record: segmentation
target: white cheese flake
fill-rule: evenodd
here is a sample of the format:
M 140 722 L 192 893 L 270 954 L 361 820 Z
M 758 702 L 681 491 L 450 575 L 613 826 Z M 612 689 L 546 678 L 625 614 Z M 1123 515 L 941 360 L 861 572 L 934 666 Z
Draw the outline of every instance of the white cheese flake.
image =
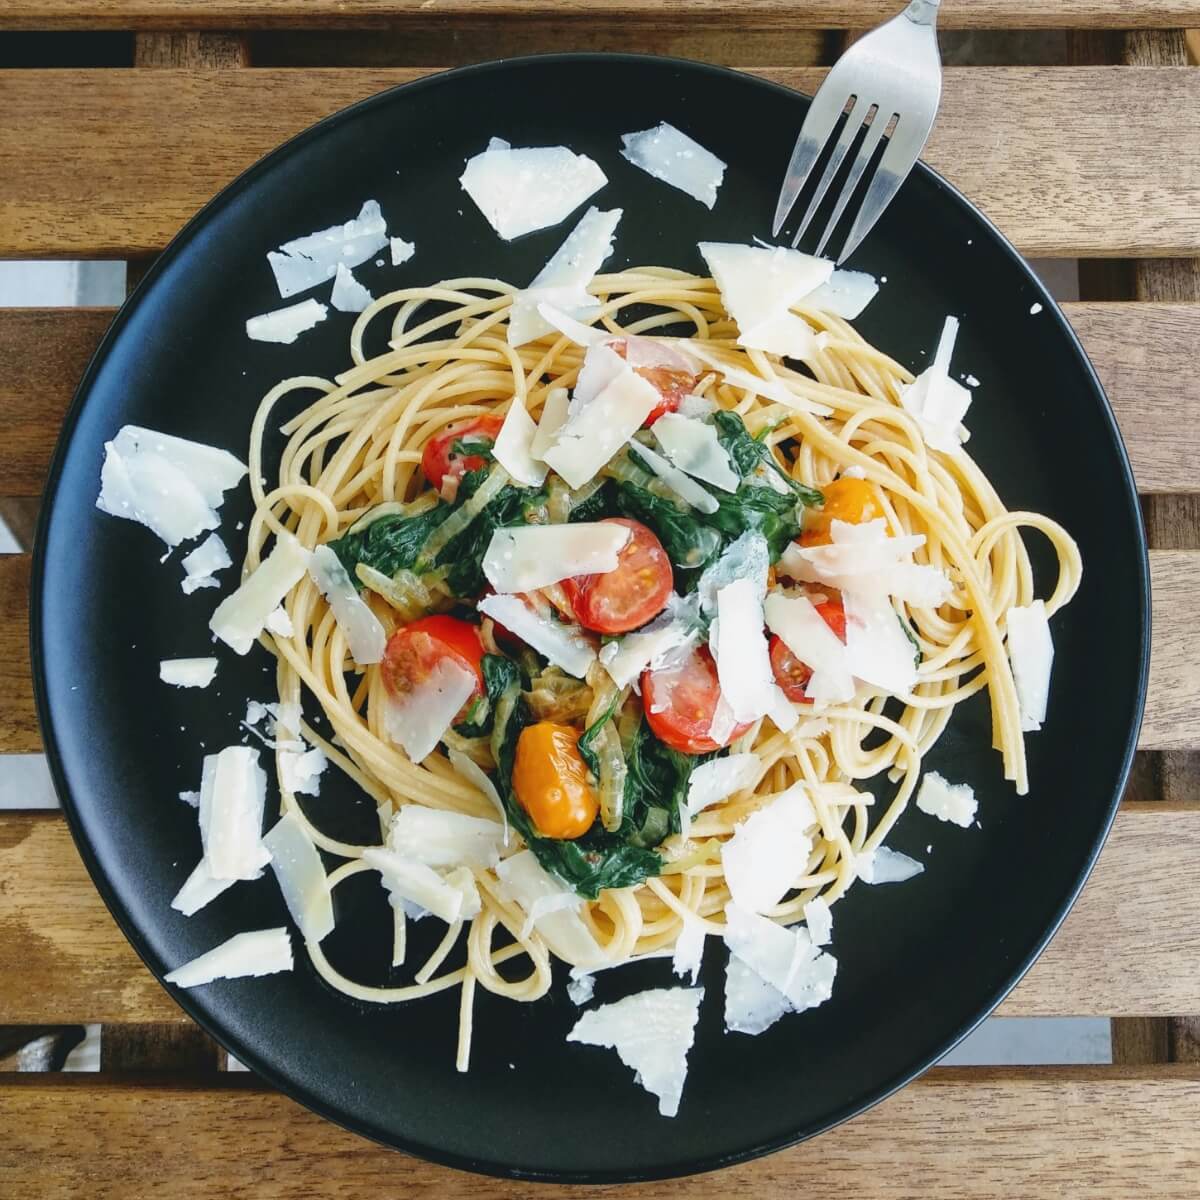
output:
M 514 149 L 506 145 L 490 145 L 488 149 L 470 158 L 460 179 L 461 185 L 499 236 L 506 241 L 559 223 L 607 182 L 605 174 L 591 158 L 574 153 L 565 146 Z
M 960 426 L 972 400 L 970 391 L 949 376 L 950 362 L 959 326 L 958 320 L 952 316 L 947 316 L 933 362 L 912 384 L 900 389 L 900 403 L 914 417 L 929 448 L 949 453 L 957 451 L 966 438 Z
M 201 588 L 220 587 L 220 582 L 214 577 L 215 573 L 232 565 L 232 561 L 222 540 L 218 534 L 212 533 L 182 560 L 181 564 L 185 572 L 185 576 L 181 583 L 183 594 L 190 594 Z
M 304 576 L 309 566 L 310 552 L 289 533 L 278 536 L 272 551 L 215 610 L 208 626 L 212 632 L 239 654 L 246 654 L 264 629 L 266 621 L 291 589 Z
M 342 312 L 357 313 L 362 312 L 373 302 L 374 298 L 368 289 L 357 280 L 344 263 L 338 262 L 331 297 L 331 302 L 334 308 Z
M 815 703 L 843 702 L 853 698 L 855 689 L 847 647 L 830 628 L 807 596 L 788 596 L 774 592 L 767 596 L 764 606 L 765 621 L 769 629 L 780 638 L 795 657 L 814 672 L 805 686 L 806 697 Z
M 645 172 L 693 197 L 712 210 L 724 176 L 726 164 L 686 134 L 666 121 L 650 129 L 622 135 L 622 156 Z
M 694 594 L 686 599 L 673 592 L 668 598 L 667 608 L 646 626 L 607 643 L 600 652 L 598 657 L 615 684 L 621 688 L 632 685 L 646 669 L 659 670 L 681 663 L 699 640 L 700 626 L 698 597 Z
M 551 387 L 547 393 L 538 421 L 537 429 L 530 445 L 530 453 L 537 461 L 544 461 L 545 454 L 555 442 L 559 430 L 566 419 L 569 405 L 569 398 L 567 390 L 561 387 Z
M 581 901 L 577 895 L 541 867 L 532 851 L 525 850 L 503 860 L 496 870 L 503 898 L 521 908 L 544 941 L 557 956 L 573 966 L 584 969 L 597 967 L 605 963 L 604 952 L 577 911 Z
M 292 345 L 301 334 L 313 328 L 328 317 L 328 306 L 310 298 L 298 303 L 249 318 L 245 324 L 246 335 L 251 340 L 262 342 Z
M 279 749 L 278 761 L 280 782 L 281 787 L 292 794 L 306 794 L 315 796 L 319 794 L 321 777 L 328 764 L 328 760 L 323 750 L 318 746 L 304 751 L 285 749 Z
M 661 1115 L 672 1117 L 677 1114 L 687 1071 L 687 1055 L 693 1043 L 703 988 L 668 988 L 645 991 L 583 1013 L 566 1040 L 616 1050 L 623 1063 L 635 1072 L 636 1082 L 658 1098 L 658 1108 Z
M 500 463 L 514 480 L 527 486 L 540 487 L 548 472 L 547 466 L 533 455 L 533 444 L 537 434 L 537 427 L 518 396 L 514 396 L 506 413 L 503 423 L 494 443 L 493 452 L 496 461 Z
M 232 746 L 205 758 L 199 809 L 199 818 L 204 854 L 214 879 L 241 880 L 257 878 L 271 856 L 261 840 L 266 790 L 266 775 L 259 763 L 258 752 L 246 746 Z
M 450 868 L 465 865 L 488 869 L 497 866 L 505 827 L 496 821 L 445 810 L 432 809 L 419 804 L 403 804 L 391 819 L 388 836 L 388 847 L 406 857 L 438 869 Z
M 697 340 L 689 340 L 682 345 L 705 365 L 723 374 L 725 383 L 782 404 L 790 408 L 820 416 L 830 416 L 833 410 L 827 406 L 796 395 L 780 377 L 767 378 L 743 369 L 712 352 L 704 342 Z
M 453 748 L 448 748 L 447 757 L 455 771 L 466 780 L 474 785 L 488 800 L 496 810 L 502 825 L 502 840 L 504 847 L 509 844 L 509 828 L 507 811 L 495 785 L 485 771 L 463 752 Z
M 604 328 L 589 326 L 541 298 L 537 305 L 537 312 L 547 326 L 565 336 L 576 345 L 585 348 L 610 342 L 613 336 Z
M 669 411 L 661 416 L 650 429 L 667 456 L 675 466 L 692 476 L 727 492 L 736 492 L 741 480 L 734 469 L 728 453 L 720 443 L 714 426 Z
M 294 633 L 293 624 L 286 610 L 280 605 L 273 610 L 268 616 L 265 625 L 266 630 L 279 637 L 292 637 Z
M 177 968 L 164 977 L 166 982 L 185 988 L 195 987 L 221 979 L 256 977 L 292 970 L 293 964 L 290 936 L 284 927 L 238 934 L 220 945 Z
M 916 805 L 918 809 L 942 821 L 950 822 L 963 828 L 969 828 L 976 817 L 977 803 L 973 789 L 967 784 L 951 784 L 937 772 L 929 771 L 924 774 L 917 794 Z
M 1023 732 L 1040 730 L 1046 716 L 1054 649 L 1044 602 L 1040 599 L 1025 607 L 1016 606 L 1009 608 L 1006 618 L 1007 632 L 1007 647 L 1015 682 Z
M 823 897 L 818 896 L 805 903 L 802 910 L 805 922 L 812 944 L 819 947 L 828 945 L 832 938 L 832 915 L 830 905 Z
M 416 251 L 415 243 L 406 241 L 398 237 L 389 237 L 390 261 L 393 267 L 402 265 L 411 259 Z
M 351 655 L 356 663 L 361 666 L 380 662 L 383 658 L 388 637 L 380 621 L 362 598 L 337 554 L 329 545 L 320 545 L 312 551 L 307 567 L 308 573 L 332 609 L 336 622 L 346 639 Z
M 806 871 L 812 842 L 809 832 L 816 824 L 816 816 L 803 783 L 797 783 L 776 796 L 738 825 L 732 838 L 722 845 L 722 860 L 726 880 L 734 903 L 751 912 L 757 913 L 776 905 Z
M 672 959 L 672 972 L 680 978 L 687 976 L 690 983 L 695 984 L 701 967 L 706 937 L 706 930 L 702 921 L 693 916 L 687 916 L 682 919 L 681 930 L 677 936 Z
M 770 548 L 764 536 L 758 530 L 749 530 L 741 535 L 725 549 L 719 559 L 702 573 L 696 590 L 701 602 L 701 608 L 707 616 L 717 615 L 717 594 L 723 587 L 740 579 L 752 580 L 759 595 L 765 595 L 770 563 Z
M 722 695 L 740 724 L 757 720 L 770 710 L 776 685 L 770 661 L 768 643 L 763 631 L 763 596 L 756 580 L 742 577 L 717 591 L 717 618 L 710 629 L 710 648 L 715 662 Z
M 356 218 L 287 242 L 277 251 L 268 252 L 267 257 L 274 275 L 281 297 L 286 298 L 332 279 L 339 264 L 348 268 L 359 265 L 378 252 L 388 241 L 386 224 L 377 201 L 367 199 Z
M 689 778 L 687 800 L 688 811 L 693 816 L 716 804 L 721 803 L 740 792 L 753 788 L 762 776 L 764 767 L 761 759 L 754 753 L 728 754 L 708 761 L 694 768 Z
M 566 624 L 548 616 L 544 617 L 532 610 L 520 597 L 512 595 L 493 595 L 483 599 L 477 604 L 478 611 L 492 618 L 568 674 L 582 680 L 597 657 L 595 647 L 578 626 Z M 565 526 L 543 528 L 574 528 Z
M 913 646 L 900 623 L 901 619 L 886 597 L 874 597 L 847 591 L 842 594 L 846 624 L 846 645 L 847 661 L 851 672 L 855 677 L 892 695 L 903 696 L 908 694 L 917 683 L 918 675 Z
M 301 821 L 292 813 L 285 813 L 263 839 L 271 855 L 271 865 L 290 914 L 307 942 L 319 942 L 333 930 L 334 920 L 331 892 L 320 855 Z
M 216 657 L 166 659 L 160 662 L 159 675 L 162 681 L 176 687 L 197 688 L 205 688 L 211 683 L 216 674 L 218 663 Z
M 482 908 L 473 874 L 465 867 L 456 869 L 443 876 L 427 865 L 383 847 L 369 847 L 363 852 L 362 859 L 370 867 L 380 872 L 382 882 L 394 901 L 405 901 L 417 905 L 449 924 L 477 916 Z
M 433 751 L 462 708 L 476 691 L 478 679 L 474 671 L 448 656 L 439 660 L 427 677 L 401 696 L 385 693 L 383 724 L 387 736 L 404 750 L 412 763 L 419 764 Z
M 879 291 L 879 284 L 873 276 L 864 272 L 835 268 L 828 281 L 803 298 L 804 306 L 828 312 L 848 320 L 856 319 Z
M 490 584 L 499 593 L 529 592 L 575 576 L 606 573 L 616 569 L 620 552 L 630 540 L 630 531 L 625 525 L 601 522 L 580 522 L 572 524 L 532 525 L 496 529 L 483 556 L 483 570 Z
M 859 856 L 856 865 L 857 877 L 868 885 L 878 885 L 904 882 L 922 873 L 925 869 L 923 864 L 909 856 L 881 845 L 872 852 Z
M 726 969 L 724 1022 L 727 1031 L 758 1035 L 773 1025 L 792 1009 L 787 997 L 760 976 L 735 955 L 730 953 Z
M 202 858 L 172 900 L 171 908 L 189 917 L 215 899 L 237 881 L 230 879 L 216 879 L 212 874 L 206 858 Z M 199 796 L 197 793 L 181 793 L 181 795 L 192 794 Z
M 238 484 L 248 468 L 228 451 L 128 424 L 105 447 L 105 457 L 101 472 L 101 490 L 95 505 L 104 512 L 145 525 L 171 547 L 217 527 L 224 493 Z
M 710 514 L 719 510 L 719 502 L 681 469 L 673 465 L 648 447 L 634 439 L 629 442 L 629 451 L 643 463 L 685 503 L 703 513 Z

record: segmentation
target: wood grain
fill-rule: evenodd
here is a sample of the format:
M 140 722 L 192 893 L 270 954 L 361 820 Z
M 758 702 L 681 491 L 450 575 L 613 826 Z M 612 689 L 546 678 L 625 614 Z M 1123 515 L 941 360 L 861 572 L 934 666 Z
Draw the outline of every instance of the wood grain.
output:
M 35 711 L 29 652 L 29 588 L 31 559 L 25 555 L 0 556 L 0 754 L 34 752 L 41 749 L 41 739 Z
M 1193 809 L 1174 809 L 1161 803 L 1124 805 L 1090 882 L 1049 948 L 999 1011 L 1006 1016 L 1087 1015 L 1166 1015 L 1190 1009 L 1200 994 L 1200 815 Z M 0 812 L 0 1023 L 179 1022 L 187 1019 L 128 946 L 88 878 L 60 815 Z
M 770 1200 L 806 1195 L 819 1177 L 821 1193 L 876 1200 L 992 1200 L 996 1197 L 1086 1196 L 1100 1200 L 1152 1194 L 1159 1200 L 1193 1199 L 1199 1163 L 1193 1117 L 1200 1102 L 1200 1068 L 1061 1068 L 938 1069 L 853 1121 L 802 1145 L 769 1157 L 689 1179 L 623 1187 L 619 1194 L 629 1200 L 656 1200 L 686 1193 L 692 1200 L 718 1200 L 741 1195 Z M 442 1200 L 595 1200 L 617 1194 L 611 1187 L 557 1186 L 487 1179 L 406 1158 L 339 1129 L 252 1080 L 234 1077 L 203 1085 L 39 1076 L 9 1077 L 0 1082 L 0 1112 L 7 1114 L 5 1137 L 0 1140 L 0 1192 L 9 1200 L 106 1200 L 156 1194 L 176 1200 L 267 1200 L 316 1195 L 437 1197 Z
M 433 12 L 446 18 L 484 14 L 499 20 L 570 14 L 584 20 L 598 13 L 630 19 L 672 12 L 679 20 L 729 23 L 750 22 L 807 28 L 849 28 L 874 26 L 897 12 L 895 0 L 559 0 L 558 4 L 539 0 L 206 0 L 202 6 L 191 0 L 8 0 L 0 12 L 0 28 L 23 29 L 144 28 L 169 29 L 293 28 L 298 27 L 391 28 L 413 16 L 428 18 Z M 1182 27 L 1196 21 L 1194 0 L 944 0 L 938 22 L 944 28 L 965 28 Z
M 0 179 L 0 255 L 131 256 L 155 251 L 218 189 L 276 144 L 338 108 L 424 72 L 404 69 L 181 71 L 163 70 L 25 70 L 0 73 Z M 1176 256 L 1200 251 L 1200 72 L 1175 68 L 1012 68 L 955 68 L 947 71 L 942 110 L 926 158 L 973 198 L 1024 251 L 1043 255 Z M 755 72 L 811 93 L 824 77 L 819 69 L 791 68 Z

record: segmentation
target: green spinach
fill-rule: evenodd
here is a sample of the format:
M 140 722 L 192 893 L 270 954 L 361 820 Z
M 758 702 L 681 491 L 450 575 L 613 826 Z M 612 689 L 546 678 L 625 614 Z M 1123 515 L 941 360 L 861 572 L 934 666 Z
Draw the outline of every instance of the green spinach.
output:
M 415 516 L 391 514 L 377 519 L 357 533 L 350 532 L 329 543 L 358 589 L 363 587 L 354 569 L 361 562 L 392 578 L 399 570 L 412 569 L 423 546 L 433 531 L 452 511 L 451 505 L 439 504 Z
M 735 412 L 719 411 L 713 417 L 719 441 L 729 454 L 740 477 L 745 480 L 753 474 L 758 465 L 762 464 L 772 471 L 788 488 L 799 502 L 807 506 L 820 505 L 823 501 L 823 496 L 819 491 L 799 483 L 780 467 L 771 449 L 762 438 L 751 436 L 740 417 Z M 763 430 L 763 437 L 769 431 Z
M 501 696 L 512 689 L 521 690 L 521 673 L 517 663 L 500 655 L 485 654 L 480 662 L 484 680 L 485 694 L 475 701 L 468 712 L 467 719 L 454 727 L 463 737 L 480 737 L 489 735 L 492 731 L 497 706 Z

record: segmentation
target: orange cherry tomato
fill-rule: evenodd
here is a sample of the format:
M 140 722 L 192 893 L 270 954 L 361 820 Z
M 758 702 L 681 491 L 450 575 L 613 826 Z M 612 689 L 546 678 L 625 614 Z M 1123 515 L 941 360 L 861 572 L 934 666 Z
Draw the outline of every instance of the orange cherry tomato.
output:
M 627 632 L 645 624 L 665 608 L 673 586 L 673 573 L 668 555 L 654 532 L 639 521 L 623 518 L 609 518 L 602 522 L 622 525 L 631 531 L 630 541 L 619 551 L 617 569 L 607 573 L 586 575 L 563 580 L 563 586 L 579 623 L 588 630 L 608 634 Z
M 772 635 L 769 644 L 770 659 L 776 681 L 786 697 L 793 702 L 811 703 L 805 688 L 812 676 L 812 669 L 797 658 L 778 635 Z M 841 597 L 833 597 L 815 605 L 816 610 L 839 639 L 845 643 L 846 618 Z
M 389 639 L 381 666 L 384 685 L 392 695 L 399 697 L 415 688 L 432 674 L 438 663 L 448 658 L 472 671 L 477 679 L 475 689 L 456 719 L 461 720 L 475 699 L 483 694 L 484 686 L 481 667 L 483 648 L 477 628 L 469 622 L 445 615 L 434 615 L 400 626 Z
M 570 726 L 551 722 L 539 722 L 524 729 L 518 738 L 512 777 L 512 784 L 517 800 L 543 836 L 567 840 L 579 838 L 591 828 L 599 812 L 599 801 L 590 780 L 589 771 L 578 749 L 580 731 Z
M 700 646 L 679 666 L 643 672 L 641 686 L 645 717 L 653 733 L 668 746 L 683 753 L 702 754 L 717 750 L 737 738 L 750 727 L 749 723 L 736 725 L 725 742 L 719 743 L 712 739 L 709 732 L 721 693 L 715 663 L 707 647 Z
M 473 443 L 477 443 L 481 449 L 491 451 L 503 423 L 503 418 L 496 416 L 481 416 L 452 422 L 427 441 L 422 453 L 422 471 L 431 486 L 440 491 L 446 478 L 457 480 L 470 471 L 481 469 L 487 465 L 488 459 L 481 454 L 467 452 Z
M 843 476 L 823 488 L 824 502 L 822 508 L 809 510 L 806 515 L 805 524 L 800 540 L 801 545 L 806 547 L 830 544 L 832 540 L 831 527 L 833 519 L 856 524 L 883 518 L 885 514 L 872 485 L 866 480 Z
M 660 394 L 661 402 L 649 413 L 642 427 L 651 427 L 664 413 L 677 411 L 683 399 L 693 391 L 700 377 L 686 370 L 664 366 L 643 366 L 635 368 L 635 373 L 650 382 Z M 627 343 L 623 341 L 612 341 L 609 346 L 622 357 L 627 357 Z

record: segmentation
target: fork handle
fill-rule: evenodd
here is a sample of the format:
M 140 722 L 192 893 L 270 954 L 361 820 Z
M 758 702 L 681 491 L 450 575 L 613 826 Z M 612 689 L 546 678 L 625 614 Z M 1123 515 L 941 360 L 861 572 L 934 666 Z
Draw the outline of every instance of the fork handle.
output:
M 909 4 L 902 15 L 906 17 L 915 24 L 932 26 L 936 24 L 937 14 L 940 0 L 912 0 Z

